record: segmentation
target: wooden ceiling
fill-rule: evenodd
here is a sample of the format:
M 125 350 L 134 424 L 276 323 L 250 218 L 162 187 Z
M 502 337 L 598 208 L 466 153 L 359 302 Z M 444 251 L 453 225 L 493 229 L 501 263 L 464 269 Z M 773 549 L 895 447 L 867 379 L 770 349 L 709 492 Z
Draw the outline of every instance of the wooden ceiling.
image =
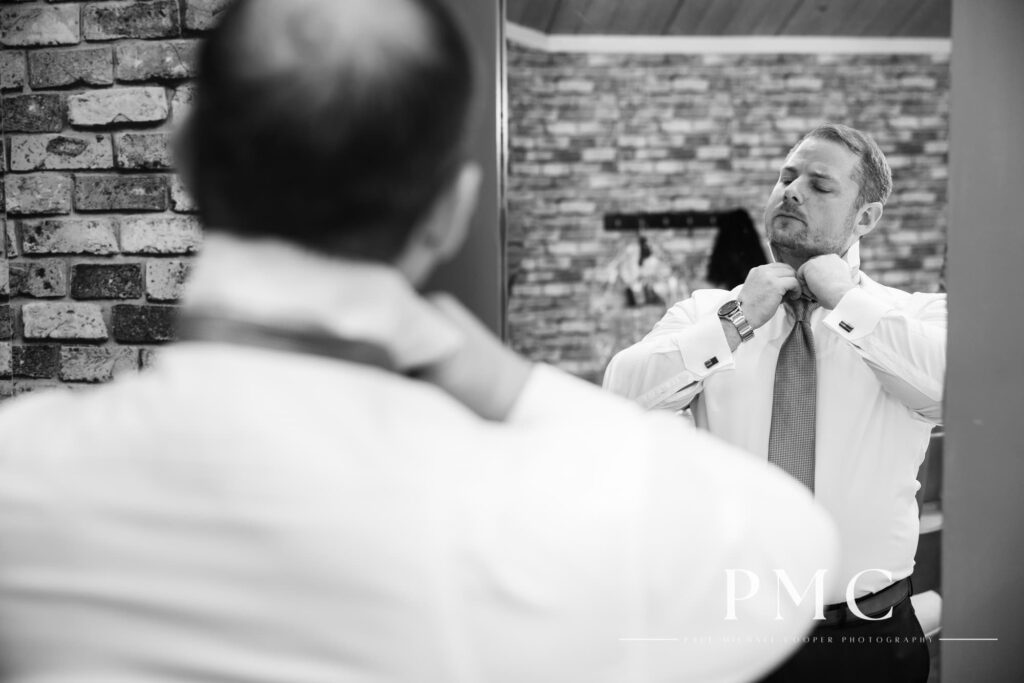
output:
M 909 37 L 949 38 L 951 22 L 951 0 L 506 0 L 508 21 L 548 34 L 645 35 L 699 35 L 706 36 L 767 35 Z

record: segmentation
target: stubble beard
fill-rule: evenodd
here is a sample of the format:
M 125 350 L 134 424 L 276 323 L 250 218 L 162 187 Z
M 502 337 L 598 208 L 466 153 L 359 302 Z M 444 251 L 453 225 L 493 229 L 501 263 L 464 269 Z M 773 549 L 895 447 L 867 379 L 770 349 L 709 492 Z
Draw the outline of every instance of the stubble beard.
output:
M 841 256 L 846 252 L 850 237 L 853 233 L 853 226 L 857 210 L 853 208 L 844 220 L 844 229 L 841 236 L 835 240 L 823 241 L 814 239 L 810 226 L 800 220 L 781 218 L 789 223 L 784 231 L 776 229 L 774 221 L 779 220 L 779 217 L 769 219 L 767 209 L 765 213 L 766 236 L 772 250 L 777 256 L 780 251 L 803 261 L 819 256 L 833 254 Z

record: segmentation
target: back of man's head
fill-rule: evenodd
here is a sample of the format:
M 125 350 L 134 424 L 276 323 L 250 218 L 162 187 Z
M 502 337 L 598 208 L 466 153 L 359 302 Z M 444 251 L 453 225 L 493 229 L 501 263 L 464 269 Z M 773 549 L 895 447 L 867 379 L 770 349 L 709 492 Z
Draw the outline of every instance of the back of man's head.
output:
M 401 250 L 409 232 L 460 168 L 473 87 L 471 60 L 465 41 L 438 0 L 236 0 L 222 15 L 218 28 L 208 37 L 201 51 L 195 103 L 179 144 L 180 163 L 207 229 L 256 237 L 271 236 L 334 253 L 376 260 L 390 260 Z

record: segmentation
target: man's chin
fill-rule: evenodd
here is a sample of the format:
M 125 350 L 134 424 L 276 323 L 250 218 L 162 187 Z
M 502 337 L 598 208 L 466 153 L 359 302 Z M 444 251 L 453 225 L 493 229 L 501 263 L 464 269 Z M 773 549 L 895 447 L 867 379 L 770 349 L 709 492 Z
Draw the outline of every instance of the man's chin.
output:
M 802 260 L 806 260 L 823 254 L 824 252 L 798 240 L 787 239 L 783 236 L 774 235 L 768 238 L 769 244 L 774 254 L 784 253 L 788 255 Z

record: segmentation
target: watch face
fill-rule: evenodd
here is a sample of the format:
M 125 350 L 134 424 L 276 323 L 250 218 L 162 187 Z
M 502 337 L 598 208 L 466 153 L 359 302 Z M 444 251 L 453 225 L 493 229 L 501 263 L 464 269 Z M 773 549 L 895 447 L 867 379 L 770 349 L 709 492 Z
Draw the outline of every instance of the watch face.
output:
M 721 306 L 718 312 L 718 316 L 727 316 L 734 312 L 739 306 L 738 302 L 735 300 L 730 300 Z

